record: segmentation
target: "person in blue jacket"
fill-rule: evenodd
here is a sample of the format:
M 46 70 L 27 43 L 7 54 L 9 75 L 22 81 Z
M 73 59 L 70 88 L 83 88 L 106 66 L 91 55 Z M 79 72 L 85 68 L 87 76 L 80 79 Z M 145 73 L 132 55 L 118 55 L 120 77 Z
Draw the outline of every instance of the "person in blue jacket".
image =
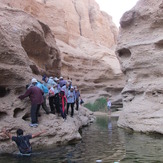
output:
M 44 93 L 43 97 L 44 99 L 44 103 L 43 101 L 42 107 L 46 113 L 47 114 L 49 114 L 49 110 L 46 104 L 46 98 L 48 94 L 48 90 L 49 91 L 47 87 L 43 84 L 37 81 L 37 82 L 36 86 L 40 88 Z
M 67 114 L 68 116 L 69 105 L 71 105 L 71 117 L 73 117 L 74 113 L 74 109 L 75 97 L 74 88 L 71 86 L 70 90 L 68 91 L 67 98 Z

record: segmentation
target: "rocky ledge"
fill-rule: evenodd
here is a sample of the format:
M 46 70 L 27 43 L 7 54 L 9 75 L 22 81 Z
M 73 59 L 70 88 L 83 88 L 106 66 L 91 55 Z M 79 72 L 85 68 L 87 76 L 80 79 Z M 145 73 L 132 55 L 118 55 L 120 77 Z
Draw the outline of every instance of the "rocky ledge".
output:
M 37 133 L 43 130 L 46 130 L 46 133 L 45 133 L 39 137 L 32 139 L 31 142 L 33 149 L 45 147 L 49 147 L 53 145 L 57 145 L 69 143 L 67 142 L 72 141 L 80 140 L 81 136 L 79 132 L 79 129 L 90 124 L 90 123 L 94 121 L 95 118 L 92 112 L 91 112 L 87 109 L 81 106 L 80 107 L 79 111 L 75 111 L 73 119 L 69 116 L 67 116 L 67 120 L 65 121 L 63 120 L 61 116 L 56 115 L 52 114 L 45 114 L 41 109 L 39 120 L 39 125 L 37 128 L 31 127 L 29 126 L 30 122 L 30 120 L 28 117 L 25 121 L 21 118 L 12 118 L 8 117 L 4 119 L 3 118 L 3 123 L 1 120 L 1 126 L 0 130 L 2 127 L 6 127 L 6 129 L 10 131 L 12 135 L 16 135 L 16 131 L 19 127 L 20 128 L 24 130 L 24 134 L 32 134 Z M 0 133 L 0 153 L 14 153 L 18 152 L 18 150 L 15 143 L 10 140 L 9 139 L 9 138 Z

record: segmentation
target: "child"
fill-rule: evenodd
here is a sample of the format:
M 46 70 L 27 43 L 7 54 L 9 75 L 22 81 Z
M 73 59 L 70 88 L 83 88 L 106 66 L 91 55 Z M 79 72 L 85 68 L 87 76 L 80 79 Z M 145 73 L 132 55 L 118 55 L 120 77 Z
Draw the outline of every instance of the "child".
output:
M 108 114 L 109 116 L 111 113 L 111 108 L 110 110 L 111 106 L 111 102 L 108 97 L 107 102 Z
M 65 93 L 62 89 L 61 92 L 59 94 L 59 100 L 60 108 L 61 116 L 62 116 L 65 121 L 66 119 L 66 113 L 65 108 L 67 101 L 67 97 L 66 99 Z

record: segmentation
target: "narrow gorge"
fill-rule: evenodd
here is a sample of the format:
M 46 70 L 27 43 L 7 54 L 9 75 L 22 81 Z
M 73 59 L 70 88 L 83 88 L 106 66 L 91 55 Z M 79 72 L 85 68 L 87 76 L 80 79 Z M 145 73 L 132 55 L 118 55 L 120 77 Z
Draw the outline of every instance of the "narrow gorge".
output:
M 120 94 L 124 86 L 125 78 L 121 70 L 119 62 L 115 54 L 115 49 L 118 30 L 112 21 L 111 17 L 104 12 L 100 11 L 99 6 L 94 0 L 64 0 L 60 1 L 54 0 L 48 0 L 44 1 L 38 0 L 0 0 L 0 73 L 0 100 L 1 104 L 0 109 L 0 121 L 2 125 L 0 129 L 5 126 L 13 135 L 18 128 L 22 128 L 28 133 L 39 131 L 41 129 L 46 129 L 48 132 L 43 137 L 33 140 L 35 149 L 39 146 L 46 146 L 54 144 L 63 144 L 72 140 L 77 140 L 82 138 L 78 131 L 82 127 L 94 121 L 94 114 L 83 107 L 79 112 L 75 111 L 75 119 L 68 118 L 67 124 L 62 121 L 54 115 L 46 115 L 41 109 L 41 117 L 39 117 L 39 127 L 33 130 L 29 127 L 30 117 L 30 103 L 28 99 L 21 101 L 17 97 L 25 91 L 25 87 L 34 76 L 38 80 L 42 79 L 41 75 L 46 74 L 49 76 L 63 76 L 66 78 L 72 78 L 73 84 L 78 86 L 81 91 L 83 98 L 88 101 L 92 101 L 100 97 L 111 97 L 114 103 L 122 106 L 122 101 Z M 0 152 L 14 152 L 15 146 L 0 132 Z

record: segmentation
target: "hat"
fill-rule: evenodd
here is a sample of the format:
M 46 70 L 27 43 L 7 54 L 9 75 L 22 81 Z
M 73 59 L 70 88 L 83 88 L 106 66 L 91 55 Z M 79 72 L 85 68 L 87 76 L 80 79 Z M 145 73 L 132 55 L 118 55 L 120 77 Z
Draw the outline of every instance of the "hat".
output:
M 73 85 L 72 87 L 71 85 L 71 89 L 74 89 Z
M 62 75 L 59 79 L 63 79 Z
M 53 79 L 56 81 L 60 80 L 56 77 Z
M 32 78 L 31 83 L 37 83 L 37 80 L 34 78 Z
M 72 83 L 72 80 L 68 80 L 69 83 Z

